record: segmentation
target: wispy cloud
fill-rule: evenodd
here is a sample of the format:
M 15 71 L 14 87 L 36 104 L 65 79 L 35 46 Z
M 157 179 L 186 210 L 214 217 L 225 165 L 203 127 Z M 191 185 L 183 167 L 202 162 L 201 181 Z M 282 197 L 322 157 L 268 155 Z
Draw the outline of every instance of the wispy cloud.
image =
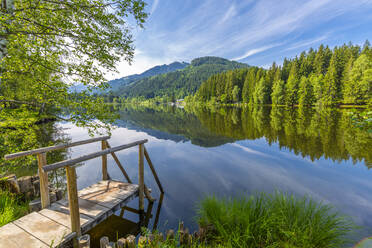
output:
M 253 55 L 270 49 L 281 45 L 284 43 L 277 43 L 279 44 L 274 44 L 261 47 L 248 50 L 248 51 L 241 56 L 233 58 L 231 59 L 234 60 L 241 60 Z
M 159 3 L 159 0 L 154 0 L 151 7 L 150 15 L 154 13 Z
M 231 18 L 235 16 L 236 14 L 237 13 L 235 4 L 234 4 L 232 5 L 231 5 L 228 9 L 225 14 L 219 22 L 219 24 L 222 24 L 229 20 Z

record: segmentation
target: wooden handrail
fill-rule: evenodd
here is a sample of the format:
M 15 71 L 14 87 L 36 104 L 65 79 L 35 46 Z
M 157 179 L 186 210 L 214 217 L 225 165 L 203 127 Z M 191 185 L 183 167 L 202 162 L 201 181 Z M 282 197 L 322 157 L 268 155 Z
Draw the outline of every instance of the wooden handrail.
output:
M 40 148 L 32 150 L 19 152 L 17 153 L 5 155 L 3 159 L 8 160 L 20 157 L 37 154 L 45 153 L 50 151 L 68 148 L 85 144 L 93 143 L 99 141 L 107 140 L 110 139 L 110 136 L 103 136 L 101 137 L 93 138 L 85 140 L 69 143 L 61 144 L 53 146 Z
M 146 140 L 142 140 L 123 145 L 112 148 L 110 148 L 97 152 L 86 155 L 73 159 L 66 160 L 64 161 L 58 162 L 44 166 L 43 169 L 46 172 L 58 169 L 64 167 L 74 165 L 81 162 L 105 155 L 115 152 L 133 147 L 148 142 L 147 138 Z

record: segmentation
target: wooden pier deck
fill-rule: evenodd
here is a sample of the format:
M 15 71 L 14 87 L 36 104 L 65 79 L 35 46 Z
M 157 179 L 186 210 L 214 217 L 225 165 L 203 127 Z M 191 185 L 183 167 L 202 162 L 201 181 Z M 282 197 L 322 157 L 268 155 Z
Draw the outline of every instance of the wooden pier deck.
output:
M 164 192 L 149 156 L 144 146 L 147 140 L 143 140 L 120 146 L 111 148 L 107 141 L 108 136 L 51 147 L 44 148 L 4 156 L 6 160 L 24 156 L 36 154 L 38 156 L 39 166 L 40 188 L 41 201 L 43 209 L 37 212 L 33 212 L 0 228 L 0 248 L 17 247 L 21 248 L 34 247 L 54 247 L 65 244 L 72 240 L 73 246 L 78 248 L 78 243 L 77 238 L 107 218 L 126 205 L 129 201 L 138 196 L 140 213 L 144 211 L 144 196 L 150 201 L 154 200 L 144 183 L 144 156 L 149 165 L 161 192 Z M 76 183 L 76 176 L 75 165 L 84 161 L 95 158 L 102 156 L 102 175 L 103 180 L 77 192 Z M 76 158 L 47 165 L 45 152 L 94 142 L 102 140 L 102 151 Z M 49 196 L 48 179 L 47 172 L 64 167 L 66 171 L 68 199 L 63 199 L 54 203 L 50 204 Z M 114 152 L 133 147 L 139 145 L 139 184 L 133 184 Z M 111 154 L 128 182 L 126 183 L 109 179 L 107 171 L 107 154 Z
M 30 247 L 49 247 L 60 244 L 65 244 L 77 235 L 71 229 L 68 201 L 63 199 L 52 204 L 48 207 L 38 212 L 31 213 L 0 228 L 0 248 L 17 247 L 21 248 Z M 138 195 L 138 185 L 125 183 L 111 180 L 101 181 L 89 187 L 79 191 L 79 208 L 81 228 L 83 233 L 91 229 L 98 224 L 123 207 L 131 200 Z

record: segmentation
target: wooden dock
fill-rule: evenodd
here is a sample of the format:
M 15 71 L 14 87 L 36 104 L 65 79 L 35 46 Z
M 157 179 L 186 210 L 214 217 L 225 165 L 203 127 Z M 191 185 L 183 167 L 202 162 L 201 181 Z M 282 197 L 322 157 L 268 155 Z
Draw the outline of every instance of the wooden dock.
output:
M 108 137 L 98 138 L 34 150 L 5 156 L 6 159 L 12 159 L 18 157 L 37 154 L 39 163 L 39 173 L 40 179 L 44 177 L 44 181 L 40 180 L 41 200 L 43 208 L 41 211 L 31 213 L 0 228 L 0 248 L 17 247 L 21 248 L 34 247 L 54 247 L 66 244 L 72 241 L 74 247 L 78 247 L 78 243 L 77 238 L 107 218 L 126 205 L 129 201 L 138 196 L 139 198 L 139 211 L 144 211 L 144 196 L 150 201 L 154 200 L 150 195 L 149 191 L 144 183 L 144 156 L 147 161 L 162 193 L 164 192 L 149 156 L 144 146 L 147 140 L 139 141 L 117 147 L 111 148 L 107 141 Z M 76 183 L 76 173 L 74 165 L 102 155 L 102 170 L 103 180 L 95 184 L 81 190 L 77 192 Z M 45 152 L 60 149 L 78 145 L 90 143 L 102 140 L 102 151 L 83 156 L 79 158 L 58 162 L 53 164 L 47 165 Z M 47 172 L 59 168 L 65 168 L 67 176 L 68 199 L 63 199 L 54 203 L 50 204 L 49 198 L 49 194 L 42 190 L 49 190 Z M 116 156 L 114 152 L 139 145 L 139 184 L 133 184 Z M 107 171 L 107 154 L 111 154 L 122 172 L 128 183 L 112 180 L 110 180 Z

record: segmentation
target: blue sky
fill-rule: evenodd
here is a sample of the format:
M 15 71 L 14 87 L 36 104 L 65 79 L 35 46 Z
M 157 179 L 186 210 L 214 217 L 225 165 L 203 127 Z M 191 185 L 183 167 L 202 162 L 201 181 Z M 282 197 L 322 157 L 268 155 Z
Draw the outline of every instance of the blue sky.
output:
M 268 67 L 274 61 L 281 63 L 285 57 L 293 57 L 303 51 L 312 47 L 316 48 L 321 43 L 331 46 L 341 45 L 350 41 L 356 44 L 363 44 L 366 39 L 372 40 L 372 0 L 219 0 L 146 0 L 149 16 L 144 29 L 133 27 L 136 48 L 134 62 L 131 66 L 124 62 L 120 62 L 118 68 L 121 73 L 107 76 L 111 79 L 142 72 L 156 65 L 168 63 L 175 61 L 190 61 L 194 58 L 209 55 L 222 57 L 243 62 L 253 65 Z

